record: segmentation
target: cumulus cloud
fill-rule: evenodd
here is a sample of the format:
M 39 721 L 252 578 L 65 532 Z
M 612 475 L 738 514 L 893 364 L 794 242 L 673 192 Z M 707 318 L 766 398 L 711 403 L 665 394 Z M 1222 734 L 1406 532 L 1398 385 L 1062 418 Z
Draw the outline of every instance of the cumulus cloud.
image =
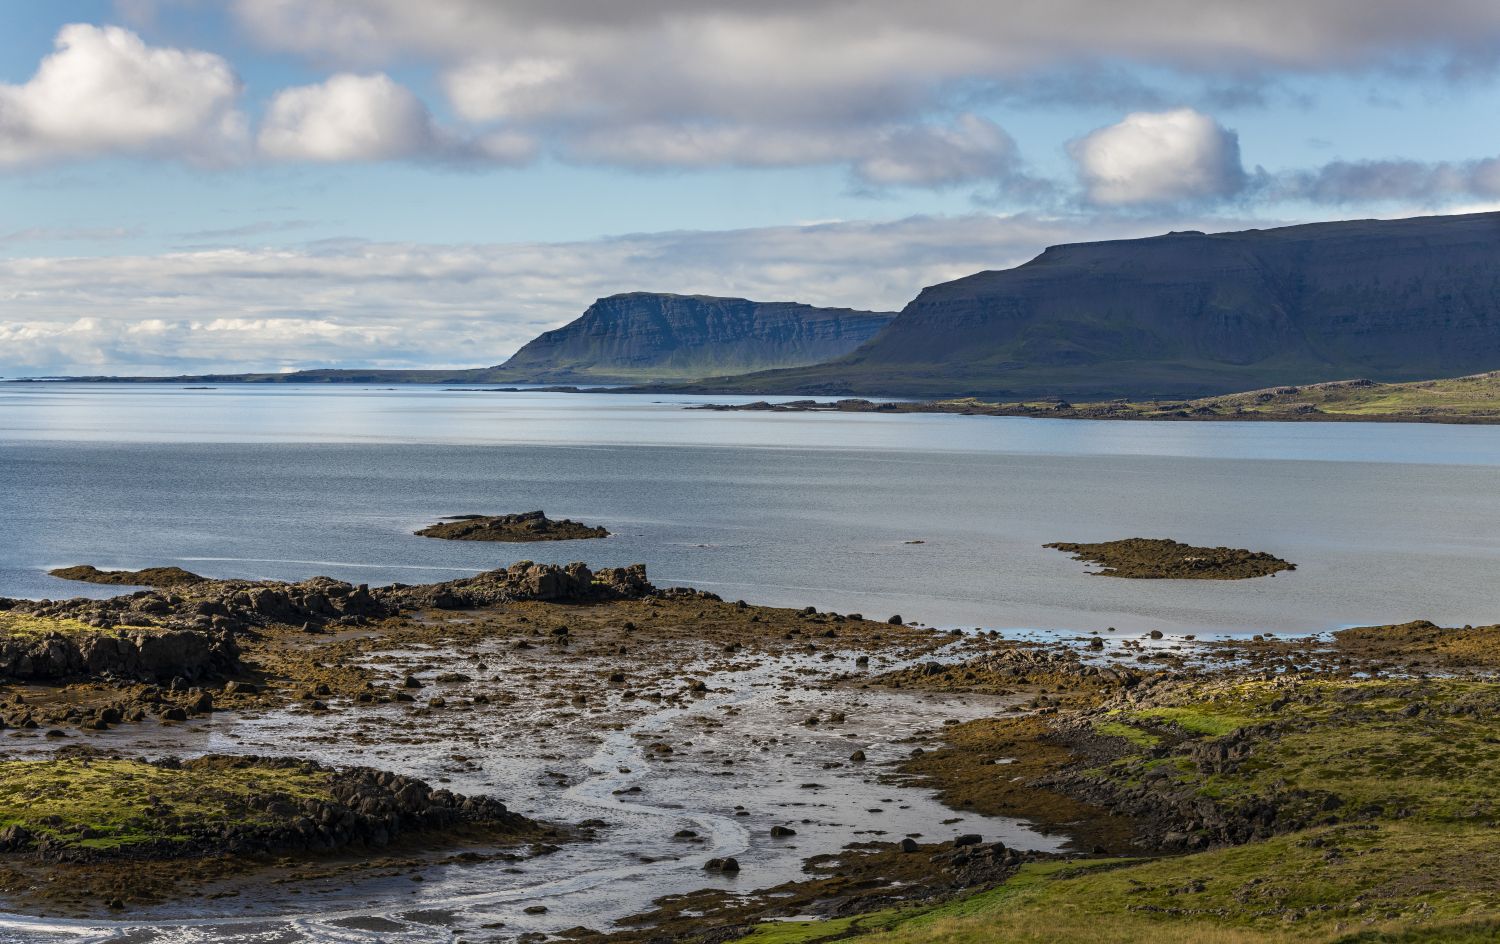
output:
M 695 292 L 875 309 L 898 309 L 926 285 L 1024 261 L 1054 242 L 1146 235 L 1167 228 L 1166 223 L 1135 218 L 1116 220 L 979 214 L 959 217 L 918 217 L 890 222 L 846 222 L 727 231 L 642 234 L 583 242 L 451 246 L 361 243 L 293 249 L 215 249 L 147 256 L 0 259 L 0 302 L 8 316 L 0 325 L 0 374 L 208 372 L 331 366 L 476 366 L 498 363 L 537 333 L 573 319 L 596 297 L 628 290 Z
M 420 98 L 385 74 L 339 73 L 318 84 L 282 89 L 267 105 L 257 140 L 261 153 L 274 159 L 322 162 L 375 161 L 410 159 L 479 159 L 508 164 L 524 163 L 535 155 L 535 143 L 525 135 L 501 131 L 468 140 L 438 124 Z
M 1096 204 L 1119 206 L 1163 205 L 1232 197 L 1244 188 L 1248 180 L 1241 163 L 1237 135 L 1221 126 L 1212 117 L 1185 108 L 1162 112 L 1132 113 L 1116 124 L 1096 130 L 1069 144 L 1069 152 L 1076 163 L 1088 200 Z
M 138 35 L 124 28 L 71 24 L 58 31 L 54 52 L 42 60 L 34 76 L 21 85 L 0 85 L 0 165 L 31 164 L 61 158 L 83 158 L 109 154 L 152 155 L 203 163 L 220 163 L 240 154 L 246 135 L 246 120 L 236 106 L 241 84 L 227 62 L 219 56 L 200 51 L 148 46 Z
M 341 73 L 321 83 L 280 90 L 268 105 L 257 137 L 261 152 L 278 159 L 321 161 L 350 161 L 387 160 L 423 154 L 434 150 L 440 137 L 429 110 L 417 96 L 383 74 L 361 75 Z

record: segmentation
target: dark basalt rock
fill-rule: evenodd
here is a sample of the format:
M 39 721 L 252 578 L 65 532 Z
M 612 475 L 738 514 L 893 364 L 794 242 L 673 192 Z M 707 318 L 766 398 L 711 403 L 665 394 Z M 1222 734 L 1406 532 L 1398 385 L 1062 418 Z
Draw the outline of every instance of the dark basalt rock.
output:
M 416 532 L 420 536 L 453 540 L 507 542 L 522 542 L 589 539 L 609 537 L 609 533 L 605 528 L 586 525 L 569 519 L 554 520 L 547 517 L 543 511 L 537 511 L 496 516 L 468 515 L 453 516 Z
M 55 681 L 78 677 L 107 675 L 150 682 L 163 682 L 179 677 L 194 681 L 235 671 L 238 665 L 239 648 L 229 633 L 220 631 L 186 630 L 137 630 L 114 633 L 51 633 L 35 637 L 0 637 L 0 676 L 27 681 Z

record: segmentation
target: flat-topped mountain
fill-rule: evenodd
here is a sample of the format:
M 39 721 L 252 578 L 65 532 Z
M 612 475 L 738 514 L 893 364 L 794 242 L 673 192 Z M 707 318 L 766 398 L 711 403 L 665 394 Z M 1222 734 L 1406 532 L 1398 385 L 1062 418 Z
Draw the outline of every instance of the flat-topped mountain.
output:
M 577 320 L 533 339 L 501 366 L 485 373 L 484 379 L 547 382 L 576 381 L 636 381 L 663 378 L 694 378 L 814 364 L 842 357 L 872 338 L 895 317 L 894 313 L 818 307 L 792 302 L 758 302 L 740 298 L 634 292 L 597 299 Z
M 701 382 L 691 389 L 730 392 L 828 394 L 1113 397 L 1185 397 L 1355 377 L 1392 381 L 1464 375 L 1500 368 L 1500 213 L 1390 220 L 1347 221 L 1207 235 L 1199 232 L 1052 247 L 1021 267 L 981 273 L 924 289 L 884 332 L 848 356 L 824 365 Z
M 361 368 L 324 368 L 281 373 L 217 374 L 169 377 L 77 377 L 65 379 L 100 382 L 289 383 L 640 383 L 687 380 L 817 364 L 845 356 L 876 335 L 896 317 L 895 313 L 819 307 L 793 302 L 759 302 L 741 298 L 634 292 L 599 298 L 578 319 L 531 340 L 502 365 L 490 367 L 416 370 Z

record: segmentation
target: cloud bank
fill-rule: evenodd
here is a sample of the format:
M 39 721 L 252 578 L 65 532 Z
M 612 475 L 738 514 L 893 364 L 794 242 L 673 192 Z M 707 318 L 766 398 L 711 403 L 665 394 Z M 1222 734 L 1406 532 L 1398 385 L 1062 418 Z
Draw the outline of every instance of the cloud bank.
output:
M 631 290 L 718 294 L 880 310 L 897 310 L 926 285 L 1021 262 L 1055 242 L 1143 235 L 1163 229 L 1161 221 L 1133 219 L 1116 222 L 980 214 L 956 217 L 917 217 L 891 222 L 848 222 L 729 231 L 640 234 L 586 242 L 451 246 L 355 243 L 297 249 L 220 249 L 157 255 L 90 258 L 0 258 L 0 306 L 26 314 L 0 322 L 0 375 L 250 371 L 338 365 L 393 367 L 480 366 L 498 363 L 537 333 L 574 319 L 596 297 Z

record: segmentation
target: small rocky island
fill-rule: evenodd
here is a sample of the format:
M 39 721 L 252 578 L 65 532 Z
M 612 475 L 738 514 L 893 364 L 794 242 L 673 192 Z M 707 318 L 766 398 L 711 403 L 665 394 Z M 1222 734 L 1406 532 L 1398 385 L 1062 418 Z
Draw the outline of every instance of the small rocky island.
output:
M 523 513 L 495 516 L 471 515 L 448 516 L 436 524 L 414 532 L 420 536 L 451 540 L 509 542 L 523 542 L 588 539 L 609 537 L 606 528 L 586 525 L 569 519 L 552 520 L 541 510 Z
M 91 565 L 80 565 L 50 570 L 49 575 L 57 578 L 104 585 L 136 586 L 164 588 L 203 583 L 207 579 L 175 566 L 145 568 L 137 571 L 121 570 L 103 570 Z
M 1227 547 L 1197 547 L 1167 539 L 1132 538 L 1100 543 L 1055 542 L 1044 546 L 1075 555 L 1076 559 L 1098 564 L 1101 568 L 1095 575 L 1140 579 L 1201 579 L 1234 580 L 1273 575 L 1277 572 L 1295 570 L 1295 565 L 1267 553 Z

